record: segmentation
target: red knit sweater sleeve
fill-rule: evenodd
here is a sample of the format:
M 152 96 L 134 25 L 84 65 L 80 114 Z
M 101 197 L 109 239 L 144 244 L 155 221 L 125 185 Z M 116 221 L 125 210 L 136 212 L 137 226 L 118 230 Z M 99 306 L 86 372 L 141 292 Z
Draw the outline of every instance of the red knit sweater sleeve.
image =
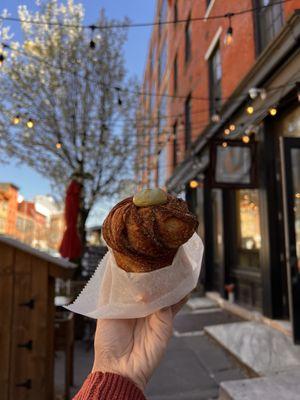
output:
M 89 375 L 83 384 L 79 392 L 75 396 L 72 400 L 146 400 L 146 399 L 142 391 L 129 379 L 116 374 L 110 373 L 94 372 Z

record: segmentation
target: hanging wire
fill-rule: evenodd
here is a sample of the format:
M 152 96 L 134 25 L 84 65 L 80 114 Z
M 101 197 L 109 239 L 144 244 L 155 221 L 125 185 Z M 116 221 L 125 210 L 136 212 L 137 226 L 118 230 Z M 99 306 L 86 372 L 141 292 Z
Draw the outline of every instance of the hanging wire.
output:
M 160 21 L 151 22 L 131 23 L 122 23 L 107 25 L 95 25 L 95 29 L 99 30 L 112 29 L 121 28 L 119 29 L 130 28 L 148 27 L 155 26 L 168 25 L 184 23 L 191 22 L 213 20 L 223 19 L 227 19 L 229 14 L 233 17 L 241 15 L 248 13 L 259 11 L 277 5 L 287 3 L 295 0 L 279 0 L 281 1 L 272 2 L 268 4 L 260 6 L 245 9 L 235 12 L 211 16 L 205 17 L 195 17 L 187 19 L 183 19 Z M 77 24 L 73 24 L 69 23 L 65 24 L 60 22 L 42 21 L 22 19 L 16 17 L 0 16 L 0 20 L 7 21 L 32 24 L 37 25 L 58 26 L 66 28 L 90 29 L 91 25 Z

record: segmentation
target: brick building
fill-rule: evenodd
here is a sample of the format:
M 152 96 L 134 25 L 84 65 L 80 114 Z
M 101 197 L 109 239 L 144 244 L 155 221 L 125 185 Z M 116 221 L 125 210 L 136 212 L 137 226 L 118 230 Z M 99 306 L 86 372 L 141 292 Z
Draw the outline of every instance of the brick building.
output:
M 16 222 L 17 218 L 18 204 L 18 187 L 17 187 L 11 183 L 0 183 L 0 233 L 9 235 L 13 235 L 15 231 Z
M 10 183 L 0 183 L 0 234 L 13 237 L 36 248 L 47 251 L 55 251 L 57 254 L 65 227 L 64 213 L 60 209 L 51 197 L 47 196 L 37 196 L 35 200 L 31 202 L 24 200 L 20 201 L 22 196 L 19 196 L 19 188 Z
M 242 305 L 255 309 L 272 318 L 289 318 L 293 323 L 295 340 L 300 341 L 300 128 L 300 54 L 299 50 L 300 30 L 300 0 L 281 1 L 261 0 L 222 1 L 218 0 L 158 0 L 155 21 L 174 21 L 169 24 L 154 25 L 146 66 L 139 118 L 138 143 L 138 179 L 141 186 L 165 186 L 169 191 L 185 197 L 190 207 L 197 215 L 200 223 L 199 232 L 205 242 L 206 249 L 202 283 L 206 290 L 218 292 L 222 297 L 227 297 L 226 286 L 233 284 L 235 301 Z

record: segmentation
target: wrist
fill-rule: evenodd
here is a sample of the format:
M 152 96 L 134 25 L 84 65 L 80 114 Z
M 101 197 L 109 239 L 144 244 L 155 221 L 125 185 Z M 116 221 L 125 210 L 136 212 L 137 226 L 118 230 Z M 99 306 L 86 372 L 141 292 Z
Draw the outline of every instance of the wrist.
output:
M 105 373 L 109 373 L 121 376 L 129 380 L 144 393 L 146 385 L 147 381 L 140 378 L 139 378 L 133 374 L 132 374 L 122 371 L 116 369 L 108 368 L 94 364 L 91 372 L 93 373 L 97 372 L 105 374 Z

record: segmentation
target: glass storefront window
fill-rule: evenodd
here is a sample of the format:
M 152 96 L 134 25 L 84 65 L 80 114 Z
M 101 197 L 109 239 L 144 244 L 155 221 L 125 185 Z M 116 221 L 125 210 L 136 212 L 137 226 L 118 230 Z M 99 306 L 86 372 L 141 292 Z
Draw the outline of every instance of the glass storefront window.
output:
M 258 190 L 245 189 L 237 191 L 238 231 L 238 265 L 241 267 L 259 267 L 259 251 L 261 247 L 261 236 L 259 212 L 259 201 Z
M 296 254 L 297 260 L 298 270 L 300 273 L 300 167 L 299 169 L 300 163 L 300 148 L 295 148 L 291 150 L 292 171 L 293 177 L 294 204 L 294 210 L 295 232 L 295 236 Z

